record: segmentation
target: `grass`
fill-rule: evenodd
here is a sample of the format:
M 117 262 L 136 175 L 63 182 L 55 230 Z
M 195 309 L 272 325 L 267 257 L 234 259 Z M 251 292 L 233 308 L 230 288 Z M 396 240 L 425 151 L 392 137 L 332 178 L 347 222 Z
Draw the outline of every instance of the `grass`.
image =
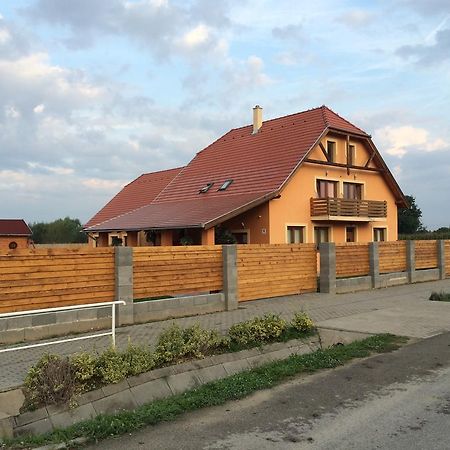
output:
M 88 441 L 95 441 L 132 432 L 148 425 L 154 425 L 164 421 L 173 420 L 181 414 L 204 407 L 221 405 L 228 401 L 243 398 L 258 390 L 270 388 L 299 374 L 306 373 L 312 373 L 321 369 L 335 368 L 353 359 L 366 357 L 374 353 L 390 352 L 398 348 L 407 339 L 387 334 L 374 336 L 343 346 L 338 346 L 304 355 L 293 355 L 284 360 L 274 362 L 207 384 L 183 394 L 156 401 L 140 407 L 133 411 L 126 411 L 111 415 L 100 415 L 93 419 L 78 423 L 68 428 L 37 436 L 29 436 L 5 441 L 3 446 L 7 448 L 26 448 L 39 446 L 51 443 L 68 442 L 84 436 Z
M 432 292 L 432 293 L 429 298 L 429 300 L 433 301 L 450 302 L 450 293 L 444 292 Z

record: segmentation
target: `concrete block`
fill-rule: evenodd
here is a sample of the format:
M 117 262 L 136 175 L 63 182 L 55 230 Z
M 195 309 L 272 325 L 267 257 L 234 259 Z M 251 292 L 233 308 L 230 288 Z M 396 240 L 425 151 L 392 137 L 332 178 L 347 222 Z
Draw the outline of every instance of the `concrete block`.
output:
M 77 317 L 79 321 L 92 320 L 96 320 L 97 318 L 97 312 L 95 308 L 91 308 L 87 309 L 79 310 L 77 312 Z
M 16 426 L 20 427 L 21 426 L 34 422 L 35 422 L 48 417 L 47 409 L 44 407 L 38 409 L 34 411 L 29 411 L 16 416 L 14 418 Z
M 93 406 L 97 414 L 105 413 L 110 414 L 123 410 L 131 410 L 136 408 L 137 404 L 130 390 L 125 390 L 104 398 L 100 399 L 96 401 L 92 402 L 92 407 Z
M 14 435 L 16 436 L 33 435 L 37 435 L 47 433 L 53 430 L 52 424 L 49 418 L 45 418 L 16 428 L 14 430 Z
M 168 376 L 166 380 L 173 394 L 179 394 L 192 389 L 200 385 L 201 384 L 199 379 L 197 376 L 196 371 L 189 371 L 191 372 L 177 374 Z
M 156 369 L 136 376 L 130 377 L 127 380 L 130 387 L 139 386 L 137 385 L 145 384 L 146 382 L 161 378 L 166 377 L 173 374 L 172 367 L 163 367 L 165 368 Z
M 208 302 L 208 296 L 198 296 L 193 298 L 193 302 L 195 306 L 202 305 L 206 305 Z
M 247 359 L 243 359 L 241 360 L 231 361 L 223 363 L 223 366 L 226 372 L 229 376 L 238 373 L 251 369 L 249 363 Z
M 0 447 L 1 445 L 1 440 L 4 439 L 13 438 L 14 434 L 13 429 L 13 421 L 12 417 L 11 417 L 6 414 L 0 412 Z
M 50 416 L 50 420 L 54 428 L 65 428 L 82 421 L 90 419 L 96 416 L 97 414 L 91 403 L 87 403 L 87 404 L 71 409 L 61 413 Z
M 407 240 L 406 243 L 407 260 L 407 264 L 408 282 L 410 283 L 414 283 L 416 282 L 416 278 L 415 273 L 416 272 L 415 265 L 415 241 L 411 240 Z
M 98 308 L 96 309 L 97 313 L 97 319 L 110 319 L 112 314 L 111 308 L 109 307 L 105 307 L 107 308 Z
M 118 383 L 111 384 L 101 387 L 102 392 L 103 390 L 104 396 L 109 396 L 128 389 L 130 388 L 126 379 Z
M 103 393 L 102 389 L 95 389 L 97 390 L 90 391 L 80 395 L 76 400 L 79 406 L 96 401 L 97 400 L 104 397 L 104 393 Z
M 15 416 L 19 414 L 21 406 L 22 406 L 24 401 L 24 396 L 21 388 L 3 392 L 0 393 L 0 414 L 5 414 L 11 416 Z
M 270 354 L 262 354 L 258 355 L 247 358 L 247 360 L 251 368 L 254 368 L 259 367 L 265 364 L 272 362 L 272 360 L 270 356 Z
M 443 240 L 438 240 L 437 243 L 438 262 L 439 278 L 440 280 L 444 280 L 446 277 L 446 264 L 445 245 L 445 241 Z
M 283 349 L 278 350 L 265 354 L 273 361 L 277 361 L 289 358 L 293 353 L 293 349 L 291 348 L 285 348 Z
M 372 288 L 381 288 L 380 282 L 379 261 L 379 242 L 370 242 L 369 245 L 369 274 L 371 278 L 372 284 Z
M 31 327 L 32 325 L 32 316 L 27 316 L 29 317 L 13 317 L 6 320 L 7 326 L 6 324 L 6 329 L 9 330 L 19 330 Z
M 116 281 L 116 285 L 123 287 L 128 287 L 132 285 L 133 273 L 133 267 L 131 266 L 121 266 L 120 269 L 117 274 Z
M 370 290 L 373 284 L 373 280 L 371 276 L 365 276 L 361 277 L 357 277 L 338 279 L 336 281 L 336 292 L 339 293 L 358 292 L 356 291 Z M 378 279 L 378 285 L 379 283 L 379 277 Z
M 336 293 L 336 262 L 335 243 L 319 243 L 320 261 L 320 272 L 319 289 L 321 293 Z
M 133 264 L 133 251 L 132 247 L 115 247 L 115 263 L 117 268 L 118 264 L 120 266 L 132 266 Z
M 340 344 L 348 344 L 358 340 L 362 340 L 372 335 L 369 333 L 364 333 L 348 331 L 341 330 L 328 328 L 320 328 L 319 332 L 321 340 L 322 348 L 327 348 L 333 345 Z
M 238 309 L 238 284 L 237 261 L 237 245 L 222 245 L 223 269 L 223 289 L 225 304 L 226 311 Z
M 426 269 L 422 270 L 416 270 L 415 273 L 415 282 L 435 281 L 440 279 L 440 273 L 439 269 Z
M 278 343 L 269 344 L 264 346 L 261 350 L 262 353 L 269 353 L 282 349 L 286 348 L 286 343 L 284 342 L 276 342 Z
M 9 319 L 4 318 L 0 318 L 0 333 L 5 331 L 7 330 L 8 320 Z
M 77 311 L 63 311 L 56 313 L 56 322 L 57 324 L 62 323 L 66 324 L 67 323 L 73 323 L 77 321 L 78 320 L 78 316 Z
M 158 379 L 150 381 L 143 384 L 135 386 L 131 388 L 131 392 L 135 400 L 138 405 L 143 405 L 152 402 L 152 401 L 168 397 L 172 395 L 172 392 L 167 383 L 165 379 Z
M 40 326 L 54 324 L 56 323 L 56 313 L 47 313 L 45 314 L 41 314 L 33 315 L 32 318 L 32 326 Z
M 49 325 L 46 325 L 42 326 L 37 326 L 33 327 L 25 328 L 24 333 L 24 339 L 27 341 L 32 341 L 45 339 L 53 335 L 50 331 Z
M 219 364 L 214 366 L 207 367 L 197 370 L 197 375 L 199 379 L 203 384 L 218 380 L 227 377 L 228 375 L 223 366 Z
M 22 342 L 25 340 L 25 332 L 24 328 L 19 330 L 8 330 L 0 333 L 0 343 L 3 344 L 13 344 L 17 343 Z
M 69 405 L 67 404 L 53 404 L 55 405 L 50 405 L 46 406 L 48 416 L 50 416 L 54 414 L 58 414 L 66 411 L 69 410 Z

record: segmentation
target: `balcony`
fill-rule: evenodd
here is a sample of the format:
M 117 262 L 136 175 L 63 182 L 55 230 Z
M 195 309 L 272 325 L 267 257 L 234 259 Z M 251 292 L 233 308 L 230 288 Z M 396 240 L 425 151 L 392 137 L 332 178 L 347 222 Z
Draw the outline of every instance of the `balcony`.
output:
M 312 220 L 323 220 L 363 222 L 383 220 L 387 217 L 387 201 L 363 200 L 358 200 L 338 198 L 311 198 L 311 214 Z

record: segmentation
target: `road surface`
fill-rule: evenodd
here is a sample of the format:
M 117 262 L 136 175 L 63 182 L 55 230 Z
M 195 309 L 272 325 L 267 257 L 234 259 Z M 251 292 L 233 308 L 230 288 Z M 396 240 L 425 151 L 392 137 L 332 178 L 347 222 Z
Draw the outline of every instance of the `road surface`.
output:
M 182 416 L 176 421 L 148 427 L 133 434 L 101 442 L 88 448 L 115 450 L 152 449 L 184 449 L 231 449 L 235 450 L 316 449 L 344 450 L 359 449 L 419 449 L 450 450 L 450 334 L 446 333 L 408 345 L 393 353 L 374 356 L 337 369 L 300 377 L 270 390 L 262 391 L 240 401 L 230 402 L 223 406 L 204 409 Z

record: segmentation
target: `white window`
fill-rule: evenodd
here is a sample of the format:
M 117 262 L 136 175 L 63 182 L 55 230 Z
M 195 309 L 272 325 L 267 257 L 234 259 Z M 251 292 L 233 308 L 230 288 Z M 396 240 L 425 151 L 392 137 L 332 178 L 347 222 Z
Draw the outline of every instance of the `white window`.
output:
M 373 228 L 373 241 L 376 242 L 386 241 L 386 228 Z

